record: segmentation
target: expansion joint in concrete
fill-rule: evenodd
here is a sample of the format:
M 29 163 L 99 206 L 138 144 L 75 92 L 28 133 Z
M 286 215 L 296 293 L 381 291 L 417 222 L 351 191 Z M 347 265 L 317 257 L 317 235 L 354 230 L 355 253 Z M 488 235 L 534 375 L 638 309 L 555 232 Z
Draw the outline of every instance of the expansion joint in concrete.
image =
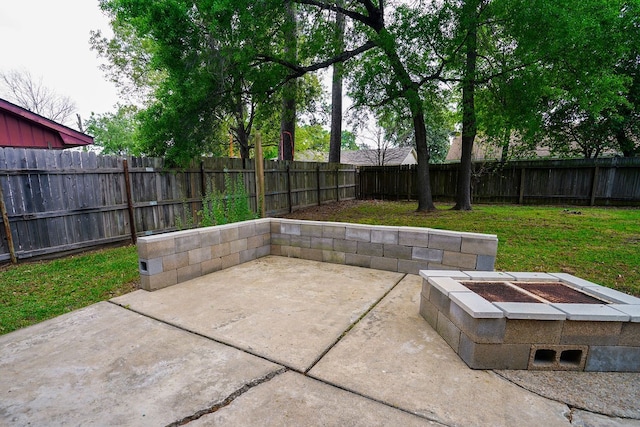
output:
M 336 340 L 323 351 L 319 356 L 303 373 L 306 374 L 313 369 L 318 362 L 334 347 L 366 316 L 392 291 L 396 288 L 399 283 L 407 276 L 407 274 L 403 274 L 390 289 L 389 289 L 378 299 L 363 313 L 360 316 L 360 317 L 350 324 Z
M 231 404 L 236 399 L 253 388 L 265 383 L 277 376 L 282 374 L 288 371 L 288 368 L 283 367 L 277 370 L 273 371 L 262 377 L 254 379 L 233 392 L 223 400 L 215 404 L 208 408 L 206 408 L 175 422 L 168 424 L 167 427 L 173 427 L 185 425 L 206 415 L 211 414 Z
M 227 346 L 275 364 L 280 365 L 284 364 L 247 349 L 224 341 L 219 340 L 193 330 L 184 327 L 175 323 L 167 321 L 159 317 L 152 316 L 147 313 L 134 309 L 128 305 L 124 305 L 113 301 L 107 301 L 107 302 L 158 322 L 199 337 L 209 340 L 213 342 Z M 298 372 L 296 369 L 287 366 L 286 369 Z
M 442 420 L 420 413 L 414 412 L 393 404 L 389 402 L 355 390 L 345 387 L 341 385 L 307 373 L 305 376 L 322 383 L 368 400 L 394 409 L 410 415 L 418 417 L 435 424 L 439 427 L 454 427 L 456 425 L 448 424 Z

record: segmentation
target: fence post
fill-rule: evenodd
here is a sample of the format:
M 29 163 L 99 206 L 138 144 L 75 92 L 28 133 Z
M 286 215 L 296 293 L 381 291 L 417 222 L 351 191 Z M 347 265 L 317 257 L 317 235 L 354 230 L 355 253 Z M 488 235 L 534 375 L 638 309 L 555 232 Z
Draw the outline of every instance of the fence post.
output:
M 289 209 L 289 213 L 293 212 L 292 196 L 291 183 L 291 175 L 290 166 L 287 161 L 286 167 L 287 177 L 287 189 L 288 199 Z
M 317 165 L 316 167 L 317 179 L 317 192 L 318 206 L 322 205 L 321 204 L 321 188 L 320 169 L 320 165 Z
M 125 182 L 125 187 L 127 199 L 127 206 L 130 225 L 130 229 L 132 244 L 136 245 L 137 241 L 137 237 L 135 223 L 134 212 L 134 208 L 132 198 L 131 184 L 127 159 L 123 159 L 123 166 Z
M 258 132 L 255 139 L 255 163 L 256 185 L 256 197 L 257 209 L 261 218 L 266 218 L 265 195 L 264 166 L 264 161 L 263 154 L 261 136 Z
M 201 181 L 200 179 L 201 189 L 201 196 L 203 200 L 203 202 L 206 195 L 206 180 L 205 171 L 204 160 L 200 160 L 200 173 Z
M 7 244 L 9 251 L 12 264 L 17 264 L 17 259 L 14 246 L 11 229 L 9 221 L 3 194 L 2 186 L 0 184 L 0 209 L 7 239 Z
M 338 202 L 340 201 L 339 188 L 339 166 L 337 166 L 336 169 L 336 201 Z
M 519 202 L 519 204 L 523 204 L 524 201 L 525 183 L 526 168 L 523 167 L 521 170 L 520 183 Z
M 594 169 L 594 174 L 592 184 L 590 203 L 590 207 L 595 205 L 596 194 L 599 176 L 599 166 L 596 165 Z

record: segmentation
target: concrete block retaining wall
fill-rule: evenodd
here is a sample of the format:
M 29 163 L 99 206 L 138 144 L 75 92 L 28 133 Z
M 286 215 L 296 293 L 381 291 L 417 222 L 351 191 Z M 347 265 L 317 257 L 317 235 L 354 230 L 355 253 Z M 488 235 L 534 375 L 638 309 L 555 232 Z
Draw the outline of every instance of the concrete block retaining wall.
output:
M 276 255 L 414 274 L 423 269 L 493 270 L 496 258 L 498 241 L 496 235 L 457 232 L 414 227 L 394 227 L 268 218 L 218 226 L 138 238 L 139 266 L 142 288 L 146 290 L 156 290 L 268 255 Z

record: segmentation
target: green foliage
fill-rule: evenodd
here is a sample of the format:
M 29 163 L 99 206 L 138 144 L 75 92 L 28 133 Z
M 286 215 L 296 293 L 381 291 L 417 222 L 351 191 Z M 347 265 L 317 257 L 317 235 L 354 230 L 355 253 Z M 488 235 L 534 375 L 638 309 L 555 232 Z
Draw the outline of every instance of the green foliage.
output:
M 356 136 L 353 132 L 347 131 L 342 131 L 341 138 L 341 150 L 354 151 L 360 149 L 356 142 Z
M 111 38 L 105 37 L 100 30 L 91 31 L 90 44 L 92 50 L 96 51 L 98 55 L 107 61 L 99 66 L 110 81 L 114 83 L 118 89 L 122 98 L 137 104 L 144 104 L 148 103 L 153 91 L 164 79 L 165 73 L 152 64 L 153 53 L 156 49 L 156 42 L 150 37 L 140 36 L 132 24 L 110 13 L 112 34 Z M 108 11 L 107 2 L 101 1 L 103 10 Z
M 193 228 L 195 223 L 193 215 L 188 202 L 183 200 L 182 207 L 182 213 L 177 213 L 175 216 L 175 220 L 176 228 L 179 230 L 189 229 Z
M 204 198 L 203 203 L 203 209 L 199 212 L 200 220 L 200 225 L 204 227 L 255 219 L 258 216 L 251 210 L 249 202 L 249 195 L 245 187 L 243 177 L 240 173 L 235 179 L 232 179 L 229 173 L 225 173 L 224 182 L 224 192 L 219 192 L 214 188 L 210 188 Z
M 310 150 L 324 152 L 328 152 L 329 148 L 330 132 L 317 123 L 313 125 L 304 125 L 296 128 L 296 151 L 301 151 Z
M 560 155 L 594 157 L 606 149 L 620 149 L 626 155 L 634 155 L 639 147 L 632 141 L 637 140 L 640 130 L 635 124 L 640 116 L 640 105 L 637 101 L 637 84 L 634 79 L 640 69 L 638 61 L 640 43 L 637 18 L 640 8 L 640 2 L 619 0 L 606 2 L 592 0 L 579 2 L 539 0 L 533 2 L 517 0 L 502 0 L 493 3 L 492 7 L 494 15 L 502 17 L 500 31 L 493 31 L 501 44 L 495 44 L 493 59 L 507 72 L 493 77 L 479 96 L 480 126 L 484 133 L 500 145 L 512 148 L 518 140 L 528 148 L 535 148 L 536 144 L 547 145 L 555 153 Z
M 137 127 L 138 123 L 136 118 L 137 108 L 133 106 L 119 106 L 115 113 L 96 114 L 92 113 L 90 118 L 85 122 L 86 132 L 94 137 L 95 145 L 102 147 L 102 154 L 113 155 L 129 155 L 136 156 L 140 154 L 140 148 L 137 136 Z
M 204 154 L 220 154 L 226 151 L 218 146 L 226 144 L 229 130 L 234 135 L 243 157 L 249 156 L 249 135 L 258 104 L 262 107 L 269 105 L 265 90 L 272 86 L 265 67 L 258 68 L 250 66 L 261 43 L 258 38 L 251 38 L 256 34 L 264 35 L 274 27 L 265 18 L 276 19 L 273 13 L 266 15 L 261 4 L 233 4 L 229 2 L 214 2 L 206 0 L 161 2 L 149 0 L 101 0 L 101 8 L 111 15 L 116 39 L 112 44 L 114 53 L 109 55 L 118 71 L 124 74 L 134 74 L 138 70 L 157 69 L 163 78 L 154 81 L 147 109 L 140 114 L 140 138 L 144 152 L 150 155 L 165 156 L 171 162 L 184 164 L 194 157 Z M 121 60 L 128 57 L 144 59 L 141 67 L 117 67 Z M 131 51 L 126 49 L 135 42 L 143 48 Z M 126 34 L 117 32 L 118 27 L 126 29 Z

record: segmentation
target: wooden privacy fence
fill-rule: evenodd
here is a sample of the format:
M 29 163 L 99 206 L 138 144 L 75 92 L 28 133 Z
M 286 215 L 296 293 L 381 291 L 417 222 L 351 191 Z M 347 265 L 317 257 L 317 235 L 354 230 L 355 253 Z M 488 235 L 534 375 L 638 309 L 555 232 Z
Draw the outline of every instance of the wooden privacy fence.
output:
M 640 205 L 640 158 L 606 158 L 600 159 L 517 161 L 504 163 L 496 162 L 478 162 L 473 164 L 472 185 L 472 199 L 476 203 L 563 204 L 586 205 L 611 205 L 615 206 Z M 415 199 L 417 195 L 417 179 L 415 166 L 361 167 L 359 176 L 360 198 L 397 199 Z M 434 200 L 449 201 L 454 199 L 456 191 L 457 175 L 459 164 L 446 164 L 430 165 L 430 175 L 432 191 Z
M 189 227 L 191 219 L 197 221 L 204 193 L 213 189 L 224 194 L 225 174 L 231 182 L 241 177 L 248 193 L 251 208 L 257 212 L 255 160 L 205 158 L 184 168 L 167 168 L 161 158 L 124 158 L 98 155 L 89 152 L 0 148 L 0 207 L 2 223 L 0 230 L 0 261 L 27 258 L 126 241 L 135 241 L 136 236 L 175 230 L 179 227 Z M 265 181 L 264 202 L 267 216 L 274 216 L 302 208 L 328 202 L 356 198 L 357 171 L 353 166 L 321 163 L 287 162 L 266 161 L 264 169 Z

